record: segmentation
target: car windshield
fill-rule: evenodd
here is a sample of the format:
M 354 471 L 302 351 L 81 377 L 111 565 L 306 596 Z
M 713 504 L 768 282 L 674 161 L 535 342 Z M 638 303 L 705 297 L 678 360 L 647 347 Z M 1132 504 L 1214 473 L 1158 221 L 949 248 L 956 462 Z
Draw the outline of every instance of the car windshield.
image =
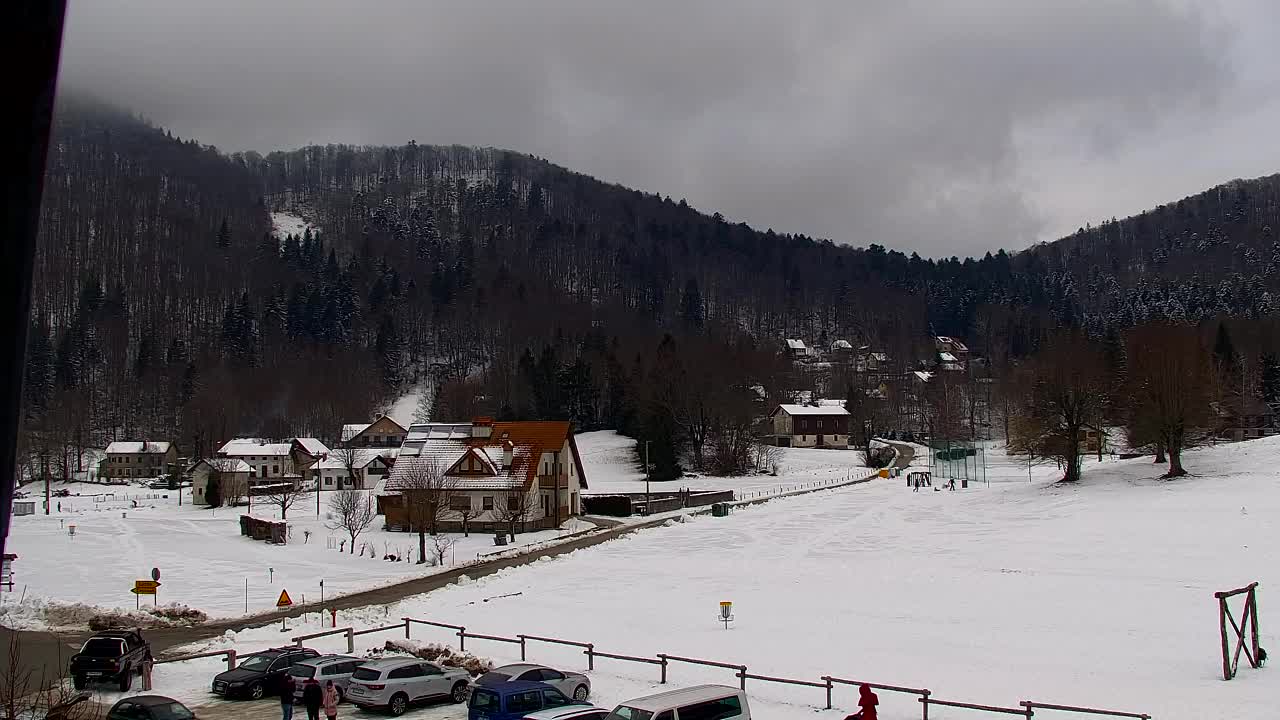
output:
M 359 667 L 352 673 L 352 678 L 356 680 L 376 680 L 380 678 L 381 672 L 375 669 L 364 667 Z
M 505 682 L 509 680 L 511 676 L 510 674 L 501 672 L 492 671 L 482 675 L 478 681 L 481 684 L 497 684 Z
M 273 655 L 253 655 L 243 661 L 239 666 L 240 669 L 255 671 L 266 670 L 275 658 Z
M 294 665 L 289 669 L 288 673 L 293 676 L 301 678 L 310 678 L 315 675 L 316 669 L 314 666 L 306 665 Z
M 475 688 L 471 695 L 469 703 L 469 708 L 490 712 L 500 712 L 500 697 L 496 692 L 480 688 Z
M 191 720 L 195 717 L 193 713 L 181 703 L 177 702 L 151 706 L 151 713 L 154 720 Z
M 120 639 L 104 638 L 91 638 L 85 644 L 81 653 L 88 656 L 104 658 L 117 657 L 124 653 L 123 643 Z
M 626 706 L 618 706 L 604 718 L 607 720 L 650 720 L 653 716 L 653 712 L 638 709 Z

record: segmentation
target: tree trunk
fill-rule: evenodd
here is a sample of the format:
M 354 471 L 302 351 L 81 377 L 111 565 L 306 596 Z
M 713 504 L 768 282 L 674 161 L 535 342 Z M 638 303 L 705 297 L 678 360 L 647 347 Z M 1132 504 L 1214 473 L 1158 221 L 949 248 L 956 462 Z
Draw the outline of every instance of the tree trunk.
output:
M 426 551 L 426 534 L 420 524 L 418 533 L 419 545 L 419 558 L 418 563 L 420 564 L 425 563 Z
M 1080 479 L 1081 473 L 1081 457 L 1078 451 L 1068 453 L 1066 459 L 1066 467 L 1064 475 L 1063 482 L 1076 482 Z
M 350 546 L 349 553 L 353 555 L 355 554 L 355 547 L 356 535 L 351 533 L 351 542 Z
M 1165 447 L 1162 443 L 1157 443 L 1156 448 L 1155 461 L 1154 459 L 1153 464 L 1161 464 L 1166 462 Z
M 1168 450 L 1168 456 L 1169 470 L 1165 473 L 1163 477 L 1169 479 L 1185 475 L 1186 471 L 1181 464 L 1181 447 L 1177 447 L 1171 446 Z

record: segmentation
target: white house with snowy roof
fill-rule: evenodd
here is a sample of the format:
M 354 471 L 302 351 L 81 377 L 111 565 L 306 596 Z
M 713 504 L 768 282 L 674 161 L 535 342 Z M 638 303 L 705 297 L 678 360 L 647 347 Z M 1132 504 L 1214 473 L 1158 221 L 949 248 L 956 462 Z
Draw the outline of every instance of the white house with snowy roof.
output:
M 340 438 L 340 444 L 344 447 L 361 447 L 398 448 L 404 440 L 408 430 L 394 420 L 384 415 L 370 423 L 361 423 L 347 424 L 343 426 Z
M 321 490 L 368 489 L 375 487 L 379 481 L 386 477 L 392 462 L 382 455 L 378 448 L 347 448 L 334 451 L 313 464 L 311 477 L 317 480 Z
M 317 438 L 294 438 L 285 442 L 275 442 L 260 438 L 236 438 L 225 443 L 215 454 L 220 457 L 244 460 L 250 467 L 250 480 L 305 476 L 315 463 L 328 455 L 331 451 Z
M 199 460 L 189 470 L 192 480 L 192 502 L 197 505 L 224 504 L 231 496 L 244 497 L 248 495 L 249 478 L 252 468 L 246 461 L 236 458 L 216 457 Z
M 523 528 L 552 528 L 581 513 L 581 493 L 588 485 L 569 421 L 536 421 L 496 422 L 489 418 L 477 418 L 469 423 L 412 424 L 378 501 L 389 527 L 411 530 L 406 496 L 421 488 L 423 472 L 438 473 L 445 478 L 451 511 L 443 520 L 444 530 L 459 530 L 465 514 L 471 530 L 502 530 L 514 523 Z
M 114 441 L 107 446 L 104 457 L 99 464 L 98 476 L 105 479 L 158 478 L 166 475 L 170 464 L 177 462 L 177 449 L 172 443 L 165 441 L 143 441 Z

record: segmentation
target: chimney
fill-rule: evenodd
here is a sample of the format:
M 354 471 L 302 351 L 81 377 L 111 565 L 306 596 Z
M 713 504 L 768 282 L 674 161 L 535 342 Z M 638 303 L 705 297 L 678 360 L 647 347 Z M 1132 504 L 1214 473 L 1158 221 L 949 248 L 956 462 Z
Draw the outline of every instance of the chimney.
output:
M 503 454 L 503 469 L 509 469 L 512 467 L 514 454 L 514 444 L 509 440 L 505 440 L 502 442 Z
M 474 438 L 491 438 L 493 421 L 493 417 L 475 417 L 472 422 L 472 429 L 471 436 Z

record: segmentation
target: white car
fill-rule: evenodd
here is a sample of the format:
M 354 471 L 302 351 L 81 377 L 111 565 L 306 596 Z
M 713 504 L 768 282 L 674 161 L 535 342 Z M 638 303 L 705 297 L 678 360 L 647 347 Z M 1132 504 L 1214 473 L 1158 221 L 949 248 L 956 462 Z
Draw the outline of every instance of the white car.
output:
M 527 681 L 542 682 L 554 687 L 578 703 L 583 703 L 588 699 L 591 687 L 590 680 L 586 675 L 574 672 L 563 672 L 541 665 L 526 663 L 518 663 L 498 667 L 482 675 L 475 681 L 475 685 L 492 686 L 505 682 Z
M 575 705 L 560 707 L 539 711 L 525 715 L 521 720 L 604 720 L 610 711 L 604 708 Z
M 467 671 L 455 668 L 446 668 L 415 658 L 396 658 L 368 662 L 355 669 L 347 685 L 346 700 L 363 708 L 385 708 L 394 716 L 402 715 L 412 703 L 435 699 L 448 699 L 456 703 L 467 701 L 470 676 Z

